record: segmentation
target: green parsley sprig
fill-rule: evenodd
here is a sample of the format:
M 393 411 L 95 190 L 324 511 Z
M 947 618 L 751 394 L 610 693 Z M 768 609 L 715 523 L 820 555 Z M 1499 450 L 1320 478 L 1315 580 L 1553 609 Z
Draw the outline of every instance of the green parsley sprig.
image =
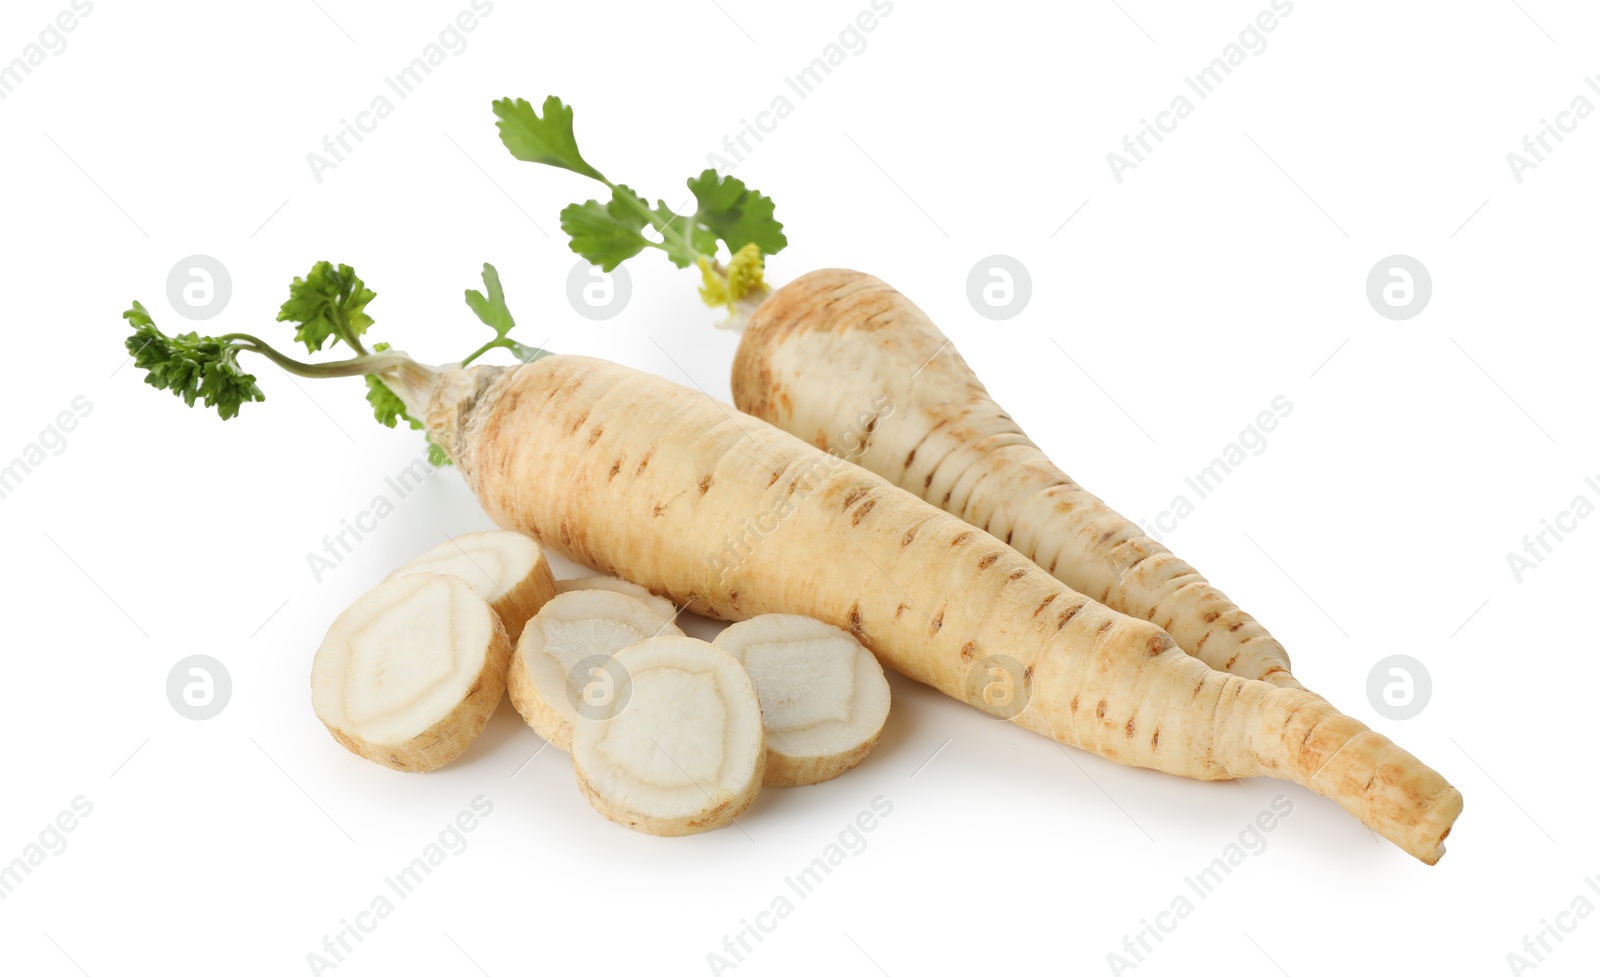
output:
M 764 279 L 764 257 L 780 252 L 788 244 L 772 200 L 735 177 L 707 169 L 685 182 L 696 209 L 681 215 L 659 197 L 654 205 L 628 186 L 612 182 L 580 154 L 573 130 L 574 111 L 555 96 L 549 96 L 539 111 L 525 99 L 501 99 L 492 104 L 502 142 L 516 159 L 569 170 L 605 185 L 610 191 L 609 199 L 570 204 L 561 211 L 560 220 L 572 250 L 607 272 L 647 249 L 661 250 L 679 269 L 697 265 L 702 277 L 701 297 L 707 305 L 727 308 L 732 324 L 754 307 L 769 291 Z M 728 261 L 719 261 L 719 244 L 726 247 Z
M 286 355 L 254 335 L 236 332 L 208 338 L 192 332 L 169 335 L 160 330 L 144 306 L 136 300 L 123 316 L 134 329 L 124 342 L 136 368 L 145 371 L 145 382 L 158 389 L 168 389 L 191 407 L 198 402 L 215 409 L 224 421 L 237 416 L 242 405 L 266 399 L 252 375 L 239 366 L 240 353 L 261 355 L 292 375 L 315 378 L 363 376 L 375 419 L 391 429 L 404 420 L 413 429 L 423 430 L 421 394 L 432 371 L 383 342 L 367 348 L 361 339 L 374 322 L 366 309 L 376 296 L 350 266 L 321 261 L 306 276 L 294 278 L 276 320 L 296 324 L 294 338 L 314 354 L 342 343 L 356 355 L 342 360 L 308 362 Z M 467 290 L 464 298 L 474 313 L 495 335 L 455 365 L 466 366 L 493 349 L 507 349 L 518 361 L 531 362 L 548 352 L 519 343 L 508 335 L 515 325 L 496 268 L 486 263 L 481 274 L 485 291 Z M 430 459 L 437 465 L 450 463 L 444 452 L 430 441 Z

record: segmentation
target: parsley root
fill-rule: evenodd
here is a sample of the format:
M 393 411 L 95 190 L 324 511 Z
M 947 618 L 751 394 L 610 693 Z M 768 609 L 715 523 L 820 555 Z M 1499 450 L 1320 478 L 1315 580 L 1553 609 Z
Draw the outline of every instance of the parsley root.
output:
M 487 602 L 460 578 L 428 572 L 387 579 L 355 602 L 334 621 L 314 658 L 311 681 L 314 712 L 337 740 L 354 753 L 400 771 L 433 771 L 459 756 L 480 733 L 501 699 L 511 646 L 502 624 Z
M 341 274 L 347 293 L 325 274 L 312 308 L 291 310 L 303 327 L 327 313 L 357 357 L 320 367 L 267 353 L 260 341 L 221 337 L 202 353 L 168 340 L 161 348 L 197 358 L 198 371 L 150 368 L 152 383 L 204 398 L 205 369 L 237 369 L 235 354 L 252 351 L 310 376 L 369 375 L 383 391 L 380 418 L 413 420 L 451 460 L 492 521 L 603 573 L 617 573 L 695 612 L 732 621 L 770 613 L 801 614 L 849 631 L 887 666 L 994 715 L 1114 761 L 1204 780 L 1273 775 L 1330 797 L 1377 832 L 1426 863 L 1436 862 L 1463 801 L 1446 780 L 1397 746 L 1308 692 L 1212 670 L 1150 621 L 1120 614 L 1071 589 L 1001 541 L 879 477 L 697 391 L 603 360 L 525 349 L 505 337 L 511 320 L 495 287 L 478 315 L 522 364 L 427 367 L 397 352 L 361 349 L 350 310 L 354 276 Z M 687 832 L 734 817 L 760 781 L 765 760 L 758 699 L 738 663 L 719 650 L 685 638 L 661 636 L 617 653 L 633 677 L 634 705 L 617 714 L 619 740 L 580 714 L 572 744 L 586 793 L 602 811 L 647 830 Z M 673 669 L 712 677 L 726 718 L 721 733 L 694 732 L 688 772 L 711 770 L 715 755 L 723 756 L 710 804 L 688 780 L 634 796 L 630 787 L 661 773 L 660 762 L 641 748 L 643 737 L 672 728 Z M 480 609 L 471 635 L 452 635 L 451 695 L 472 696 L 464 674 L 482 675 L 481 694 L 497 699 L 499 671 L 469 668 L 510 645 L 484 633 L 501 627 L 486 603 L 457 578 L 419 574 L 387 581 L 376 593 L 440 581 Z M 335 710 L 317 712 L 338 733 L 411 755 L 414 739 L 442 722 L 463 722 L 454 704 L 431 695 L 392 705 L 403 717 L 378 740 Z M 1001 708 L 978 680 L 1000 655 L 1015 664 L 1023 697 Z M 758 523 L 772 528 L 734 564 L 721 558 L 727 543 Z M 353 660 L 348 623 L 327 655 L 331 663 Z M 641 673 L 660 671 L 663 691 L 639 698 Z M 385 717 L 390 703 L 380 696 L 355 718 Z M 164 338 L 139 308 L 135 334 Z M 347 682 L 324 677 L 317 686 L 337 698 Z
M 421 572 L 452 575 L 463 579 L 490 604 L 501 620 L 511 641 L 516 642 L 529 618 L 554 596 L 556 585 L 544 555 L 535 540 L 521 534 L 502 531 L 468 533 L 447 540 L 401 566 L 390 575 L 395 578 Z
M 712 643 L 732 655 L 746 668 L 760 699 L 768 752 L 764 786 L 794 786 L 816 784 L 836 777 L 859 764 L 876 743 L 890 711 L 890 690 L 879 662 L 854 637 L 838 628 L 796 614 L 765 614 L 728 626 Z
M 750 679 L 732 657 L 707 642 L 683 636 L 660 636 L 638 642 L 616 653 L 615 661 L 626 677 L 624 690 L 576 717 L 572 737 L 572 755 L 580 789 L 594 808 L 611 820 L 651 835 L 685 835 L 728 825 L 750 805 L 761 785 L 765 756 L 760 706 Z
M 880 280 L 858 272 L 832 269 L 812 272 L 777 290 L 752 316 L 740 344 L 733 371 L 732 391 L 738 408 L 823 447 L 851 444 L 852 461 L 999 537 L 1067 584 L 1119 611 L 1160 624 L 1179 645 L 1215 669 L 1298 689 L 1284 647 L 1197 571 L 1058 469 L 990 396 L 945 335 L 909 299 Z M 861 432 L 858 400 L 881 396 L 894 414 Z M 861 392 L 855 399 L 837 395 L 841 389 Z

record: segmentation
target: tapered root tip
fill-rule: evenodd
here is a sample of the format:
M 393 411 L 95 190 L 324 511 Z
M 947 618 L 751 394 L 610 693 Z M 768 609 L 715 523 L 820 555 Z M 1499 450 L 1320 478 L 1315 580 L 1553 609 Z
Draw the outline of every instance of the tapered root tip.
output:
M 1427 809 L 1418 824 L 1413 846 L 1405 846 L 1407 851 L 1429 866 L 1436 864 L 1446 851 L 1444 842 L 1451 832 L 1455 821 L 1463 809 L 1464 802 L 1461 793 L 1452 786 L 1439 795 Z

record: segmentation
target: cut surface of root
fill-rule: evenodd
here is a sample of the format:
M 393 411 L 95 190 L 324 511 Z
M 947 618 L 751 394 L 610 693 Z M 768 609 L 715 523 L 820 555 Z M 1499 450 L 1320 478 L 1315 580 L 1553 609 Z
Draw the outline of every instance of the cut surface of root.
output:
M 516 641 L 526 623 L 556 592 L 555 582 L 541 547 L 530 537 L 512 531 L 486 531 L 460 535 L 443 542 L 404 564 L 389 575 L 393 578 L 418 573 L 446 574 L 461 578 L 492 606 L 501 619 L 511 640 Z
M 513 705 L 535 732 L 564 751 L 571 752 L 572 723 L 580 705 L 602 697 L 618 680 L 608 665 L 612 656 L 627 646 L 658 635 L 681 636 L 683 632 L 638 599 L 608 590 L 577 590 L 552 598 L 527 624 L 513 654 L 507 680 Z
M 890 689 L 879 661 L 848 632 L 812 618 L 787 614 L 766 614 L 729 626 L 713 642 L 743 664 L 757 691 L 762 709 L 768 753 L 765 786 L 798 786 L 830 780 L 861 762 L 877 741 L 890 710 Z
M 499 616 L 467 582 L 453 575 L 417 573 L 383 581 L 337 617 L 315 654 L 311 679 L 314 712 L 336 739 L 354 753 L 398 770 L 432 771 L 460 755 L 483 728 L 501 698 L 511 645 Z
M 609 576 L 592 576 L 556 581 L 556 589 L 558 593 L 578 592 L 595 590 L 615 592 L 636 598 L 648 606 L 664 620 L 671 621 L 676 618 L 677 608 L 671 601 L 653 594 L 647 588 L 622 578 Z
M 736 659 L 707 642 L 681 636 L 661 636 L 642 641 L 617 652 L 613 660 L 623 679 L 606 701 L 580 711 L 573 727 L 572 754 L 580 788 L 594 807 L 611 820 L 639 831 L 657 835 L 691 834 L 729 824 L 748 807 L 762 783 L 765 754 L 759 699 L 749 678 Z

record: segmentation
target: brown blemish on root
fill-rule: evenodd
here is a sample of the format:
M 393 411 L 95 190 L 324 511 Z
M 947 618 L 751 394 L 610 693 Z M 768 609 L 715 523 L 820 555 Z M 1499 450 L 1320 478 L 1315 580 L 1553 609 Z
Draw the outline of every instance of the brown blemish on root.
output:
M 870 491 L 869 487 L 861 486 L 857 486 L 848 492 L 843 502 L 843 508 L 848 509 L 858 501 Z
M 983 556 L 978 563 L 978 569 L 982 571 L 986 570 L 992 566 L 998 559 L 1000 555 L 997 551 Z
M 1131 739 L 1135 732 L 1135 720 L 1131 717 L 1125 725 L 1125 734 L 1126 738 Z
M 951 544 L 952 547 L 960 546 L 973 535 L 970 531 L 965 531 L 960 533 L 952 539 Z
M 639 463 L 634 474 L 637 476 L 643 472 L 649 464 L 652 459 L 655 448 L 652 445 L 646 452 Z
M 1211 632 L 1208 631 L 1202 635 L 1200 639 L 1196 643 L 1194 651 L 1198 653 L 1210 636 Z
M 1244 626 L 1244 622 L 1240 621 L 1232 624 L 1228 627 L 1229 632 L 1235 632 Z
M 871 511 L 876 504 L 876 500 L 869 499 L 866 503 L 856 510 L 852 517 L 851 523 L 853 527 L 858 526 L 864 516 Z
M 972 661 L 976 648 L 975 642 L 969 640 L 960 648 L 960 656 L 963 662 L 968 662 Z
M 930 637 L 936 635 L 942 627 L 944 613 L 944 609 L 942 606 L 930 623 L 928 632 Z
M 588 439 L 588 446 L 592 447 L 597 442 L 604 432 L 603 426 L 597 426 L 591 433 Z
M 1100 699 L 1096 706 L 1095 713 L 1097 718 L 1104 719 L 1107 707 L 1107 701 L 1104 699 Z
M 914 541 L 917 531 L 917 527 L 913 527 L 904 534 L 900 542 L 901 547 L 908 547 Z
M 1096 634 L 1103 634 L 1111 628 L 1113 624 L 1113 619 L 1108 618 L 1100 624 L 1096 630 Z
M 619 457 L 613 464 L 609 471 L 608 480 L 613 479 L 619 474 L 622 465 L 622 461 Z
M 711 474 L 707 474 L 698 481 L 699 495 L 704 496 L 712 485 L 714 476 Z
M 1051 594 L 1046 596 L 1044 600 L 1037 606 L 1032 616 L 1036 617 L 1060 595 L 1057 594 Z
M 864 634 L 864 630 L 861 619 L 860 613 L 859 602 L 853 604 L 848 614 L 849 630 L 858 636 Z
M 585 410 L 574 422 L 568 430 L 568 435 L 575 433 L 589 417 L 589 411 Z
M 1076 713 L 1079 707 L 1079 696 L 1074 695 L 1069 704 L 1071 712 Z
M 1203 623 L 1210 624 L 1215 622 L 1220 616 L 1220 612 L 1214 610 L 1206 612 L 1202 619 Z
M 1153 731 L 1150 743 L 1152 751 L 1156 750 L 1158 745 L 1160 732 L 1159 727 Z
M 1070 607 L 1063 611 L 1057 618 L 1056 626 L 1058 631 L 1064 628 L 1081 610 L 1083 605 L 1079 604 Z
M 897 606 L 893 619 L 898 620 L 899 618 L 907 608 L 907 604 L 901 603 Z

